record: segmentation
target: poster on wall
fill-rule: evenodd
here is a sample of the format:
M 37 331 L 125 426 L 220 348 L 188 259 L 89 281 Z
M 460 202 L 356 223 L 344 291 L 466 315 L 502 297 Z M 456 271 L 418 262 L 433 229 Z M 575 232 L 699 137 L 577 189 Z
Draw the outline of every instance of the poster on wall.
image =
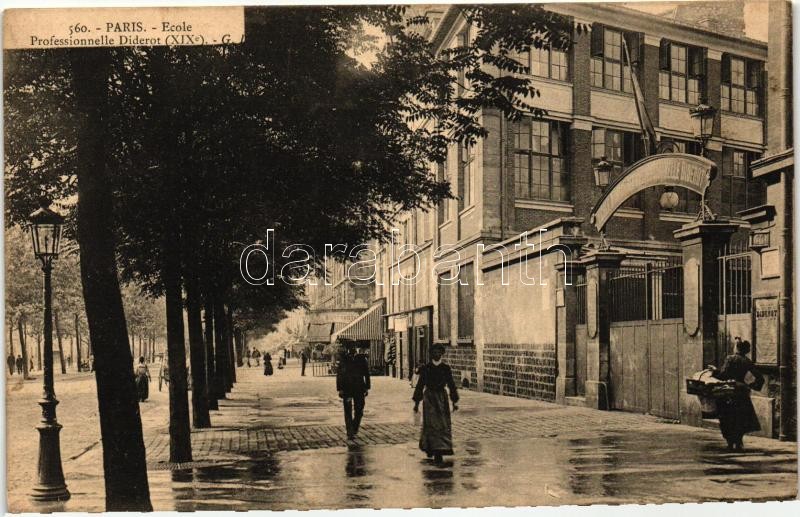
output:
M 778 305 L 777 298 L 759 298 L 754 300 L 755 326 L 755 344 L 754 357 L 756 363 L 763 364 L 776 365 L 778 361 Z

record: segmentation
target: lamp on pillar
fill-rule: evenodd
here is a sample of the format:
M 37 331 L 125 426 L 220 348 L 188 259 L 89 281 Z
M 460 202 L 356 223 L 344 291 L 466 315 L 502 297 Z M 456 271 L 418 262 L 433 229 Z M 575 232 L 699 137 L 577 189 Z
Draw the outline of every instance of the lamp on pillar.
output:
M 70 495 L 65 483 L 61 459 L 59 434 L 61 427 L 56 418 L 56 408 L 58 401 L 55 397 L 53 375 L 52 306 L 52 291 L 51 282 L 52 262 L 58 258 L 64 218 L 49 208 L 51 203 L 49 199 L 41 198 L 40 207 L 30 215 L 30 229 L 35 256 L 41 261 L 44 278 L 44 307 L 43 394 L 39 404 L 42 409 L 42 419 L 38 428 L 39 438 L 38 481 L 31 495 L 32 499 L 40 501 L 68 500 Z
M 604 155 L 596 165 L 593 168 L 595 178 L 595 182 L 598 187 L 604 188 L 608 186 L 610 182 L 610 176 L 613 169 L 613 165 L 607 161 Z
M 694 138 L 701 142 L 702 148 L 702 152 L 704 153 L 707 142 L 712 137 L 714 121 L 717 109 L 705 103 L 702 103 L 697 106 L 689 110 L 692 123 L 692 127 Z
M 667 210 L 672 210 L 676 208 L 680 200 L 678 194 L 674 191 L 672 187 L 667 187 L 661 195 L 659 202 L 662 209 Z

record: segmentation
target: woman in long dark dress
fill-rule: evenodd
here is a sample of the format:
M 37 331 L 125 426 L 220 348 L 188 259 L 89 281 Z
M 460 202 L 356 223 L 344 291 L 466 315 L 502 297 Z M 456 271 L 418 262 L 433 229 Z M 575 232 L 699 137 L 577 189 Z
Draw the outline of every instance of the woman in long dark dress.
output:
M 750 396 L 751 386 L 760 389 L 764 381 L 763 377 L 755 368 L 752 362 L 746 355 L 750 350 L 750 342 L 737 339 L 736 344 L 736 353 L 726 357 L 721 369 L 715 370 L 712 374 L 716 379 L 736 381 L 735 392 L 731 397 L 717 400 L 717 412 L 719 420 L 721 433 L 728 443 L 728 449 L 743 451 L 743 434 L 760 430 L 760 426 Z
M 418 447 L 425 452 L 429 458 L 433 457 L 435 462 L 441 463 L 443 455 L 453 455 L 451 417 L 446 387 L 453 405 L 453 412 L 458 409 L 457 404 L 459 397 L 450 366 L 443 362 L 444 349 L 443 345 L 434 345 L 431 350 L 431 361 L 420 369 L 419 376 L 413 396 L 415 412 L 419 410 L 419 404 L 423 401 L 423 424 Z
M 149 370 L 145 362 L 144 356 L 139 358 L 139 363 L 136 370 L 136 384 L 138 397 L 140 402 L 146 401 L 149 396 L 149 385 L 150 377 Z
M 265 376 L 269 376 L 273 375 L 273 366 L 271 362 L 271 356 L 268 352 L 263 355 L 264 367 L 264 374 Z

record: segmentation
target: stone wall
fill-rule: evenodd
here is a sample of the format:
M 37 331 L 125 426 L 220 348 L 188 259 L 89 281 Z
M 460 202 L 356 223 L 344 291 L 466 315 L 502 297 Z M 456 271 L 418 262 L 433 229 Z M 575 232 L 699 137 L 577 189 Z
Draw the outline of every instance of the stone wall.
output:
M 550 401 L 555 401 L 556 357 L 556 349 L 555 344 L 537 344 L 523 345 L 501 344 L 486 344 L 484 350 L 484 391 L 489 393 Z
M 467 379 L 469 384 L 468 389 L 475 391 L 478 386 L 477 380 L 476 359 L 476 352 L 474 346 L 460 346 L 458 347 L 448 347 L 445 360 L 451 367 L 455 381 L 459 389 L 464 389 L 463 379 Z

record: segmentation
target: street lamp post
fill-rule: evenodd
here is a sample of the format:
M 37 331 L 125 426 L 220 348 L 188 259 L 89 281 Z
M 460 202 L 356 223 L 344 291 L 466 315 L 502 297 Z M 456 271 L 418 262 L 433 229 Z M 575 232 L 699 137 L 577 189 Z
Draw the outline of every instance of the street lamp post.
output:
M 31 498 L 36 501 L 63 501 L 69 499 L 70 494 L 66 486 L 62 467 L 59 435 L 61 427 L 56 418 L 56 408 L 58 401 L 55 396 L 53 373 L 52 306 L 52 293 L 51 280 L 52 262 L 58 258 L 62 226 L 64 222 L 63 217 L 50 209 L 50 200 L 42 199 L 39 208 L 30 215 L 30 229 L 35 256 L 41 261 L 44 278 L 44 350 L 43 395 L 39 403 L 42 409 L 42 420 L 38 428 L 39 436 L 38 482 L 33 489 Z
M 689 110 L 692 123 L 693 134 L 695 138 L 701 142 L 701 155 L 705 157 L 705 148 L 708 141 L 712 136 L 713 132 L 713 128 L 716 112 L 715 108 L 704 103 L 702 103 L 697 106 Z
M 689 110 L 692 122 L 694 138 L 701 142 L 701 156 L 706 157 L 706 145 L 712 136 L 713 132 L 713 128 L 717 110 L 703 101 L 699 105 Z M 701 211 L 698 217 L 705 221 L 714 220 L 716 217 L 706 203 L 705 193 L 701 198 Z
M 607 161 L 604 155 L 596 165 L 593 168 L 595 179 L 595 184 L 602 189 L 604 189 L 609 185 L 611 173 L 613 169 L 613 165 Z

